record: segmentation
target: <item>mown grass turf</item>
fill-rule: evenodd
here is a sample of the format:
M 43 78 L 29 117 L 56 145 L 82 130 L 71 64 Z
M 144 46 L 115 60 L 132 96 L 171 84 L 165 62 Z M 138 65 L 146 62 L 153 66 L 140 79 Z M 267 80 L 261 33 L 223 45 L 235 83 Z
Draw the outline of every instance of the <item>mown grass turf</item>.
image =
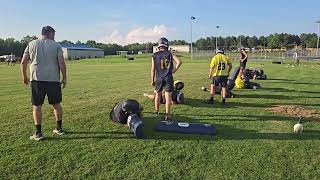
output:
M 51 132 L 55 126 L 50 105 L 46 103 L 43 108 L 43 129 L 46 140 L 42 142 L 29 141 L 29 137 L 34 131 L 30 101 L 30 88 L 22 85 L 18 66 L 12 67 L 0 64 L 0 117 L 1 130 L 0 135 L 0 179 L 75 179 L 79 178 L 116 179 L 320 179 L 320 122 L 305 120 L 305 132 L 300 135 L 291 133 L 297 119 L 265 110 L 274 105 L 298 105 L 320 109 L 320 94 L 319 63 L 305 63 L 298 67 L 287 67 L 283 65 L 273 65 L 269 62 L 249 62 L 249 67 L 259 67 L 264 69 L 270 80 L 258 81 L 264 89 L 254 90 L 236 90 L 237 98 L 228 100 L 228 105 L 224 107 L 218 103 L 213 107 L 202 102 L 209 95 L 200 90 L 201 86 L 208 86 L 207 73 L 208 60 L 190 61 L 188 57 L 182 57 L 184 63 L 176 78 L 184 81 L 186 85 L 184 90 L 187 104 L 174 106 L 173 112 L 175 119 L 188 122 L 212 123 L 218 127 L 218 133 L 216 137 L 163 133 L 154 132 L 154 125 L 159 120 L 150 114 L 153 110 L 153 103 L 141 96 L 145 92 L 152 92 L 149 77 L 150 57 L 144 56 L 130 62 L 116 57 L 97 60 L 87 60 L 67 62 L 69 85 L 63 92 L 64 126 L 68 133 L 65 137 L 56 137 Z M 128 98 L 138 99 L 145 108 L 144 118 L 146 139 L 142 140 L 135 139 L 126 127 L 110 121 L 108 114 L 114 104 Z

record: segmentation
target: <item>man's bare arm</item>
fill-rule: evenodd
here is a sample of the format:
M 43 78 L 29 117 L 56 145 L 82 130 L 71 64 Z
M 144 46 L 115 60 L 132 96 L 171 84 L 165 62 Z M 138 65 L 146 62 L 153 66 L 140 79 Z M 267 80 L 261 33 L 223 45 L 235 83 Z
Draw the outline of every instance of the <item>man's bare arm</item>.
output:
M 232 69 L 232 63 L 230 63 L 228 64 L 229 68 L 229 73 L 228 71 L 229 75 Z
M 150 74 L 151 72 L 151 84 L 153 87 L 155 80 L 154 82 L 155 78 L 155 71 L 154 60 L 152 57 L 151 69 Z
M 58 59 L 58 64 L 63 77 L 62 78 L 62 82 L 61 82 L 63 86 L 63 88 L 65 88 L 67 84 L 67 71 L 65 61 L 63 56 L 59 56 Z
M 21 63 L 21 67 L 20 65 L 22 78 L 24 84 L 29 85 L 30 81 L 27 75 L 27 68 L 30 57 L 29 55 L 25 53 L 22 58 Z
M 210 80 L 212 77 L 212 72 L 214 67 L 209 67 L 209 73 L 208 76 Z
M 173 60 L 175 61 L 176 65 L 173 71 L 173 73 L 177 72 L 181 66 L 182 65 L 182 61 L 175 55 L 173 53 Z

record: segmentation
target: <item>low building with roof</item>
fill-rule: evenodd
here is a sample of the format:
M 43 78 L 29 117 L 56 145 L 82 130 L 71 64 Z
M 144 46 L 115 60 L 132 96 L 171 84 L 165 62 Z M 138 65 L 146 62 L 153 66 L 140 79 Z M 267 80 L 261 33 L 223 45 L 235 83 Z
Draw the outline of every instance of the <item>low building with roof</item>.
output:
M 169 48 L 170 51 L 175 52 L 183 52 L 190 53 L 190 46 L 188 45 L 170 45 Z M 158 47 L 159 46 L 153 46 L 153 53 L 157 52 L 159 50 Z
M 62 45 L 63 54 L 65 59 L 68 60 L 74 60 L 96 58 L 100 58 L 104 57 L 104 50 L 97 48 L 90 47 L 86 45 Z

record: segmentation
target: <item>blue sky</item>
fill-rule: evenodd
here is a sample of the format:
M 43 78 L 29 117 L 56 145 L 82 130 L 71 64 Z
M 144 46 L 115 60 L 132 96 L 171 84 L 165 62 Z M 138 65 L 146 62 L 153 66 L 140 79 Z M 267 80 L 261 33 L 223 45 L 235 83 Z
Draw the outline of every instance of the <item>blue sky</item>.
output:
M 110 42 L 115 43 L 126 44 L 135 42 L 156 41 L 160 36 L 165 36 L 171 39 L 182 39 L 190 41 L 190 16 L 195 16 L 196 20 L 193 23 L 193 35 L 195 40 L 202 37 L 220 35 L 224 36 L 244 34 L 245 35 L 266 35 L 277 32 L 284 32 L 296 34 L 300 34 L 304 32 L 317 32 L 317 27 L 315 23 L 316 19 L 320 18 L 320 0 L 267 0 L 263 1 L 253 0 L 156 0 L 111 0 L 107 1 L 95 0 L 1 0 L 0 33 L 0 38 L 6 38 L 13 37 L 19 39 L 27 35 L 36 35 L 40 34 L 41 27 L 45 25 L 52 25 L 57 31 L 57 40 L 62 40 L 67 39 L 73 41 L 79 40 L 85 41 L 90 39 L 106 43 Z M 218 30 L 215 28 L 216 24 L 222 27 Z

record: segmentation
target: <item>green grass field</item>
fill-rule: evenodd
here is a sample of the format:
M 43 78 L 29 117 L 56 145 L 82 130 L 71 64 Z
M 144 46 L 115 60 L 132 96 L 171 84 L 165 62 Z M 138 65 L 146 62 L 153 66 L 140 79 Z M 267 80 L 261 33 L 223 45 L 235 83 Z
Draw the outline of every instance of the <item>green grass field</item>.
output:
M 184 80 L 186 86 L 184 90 L 187 104 L 174 106 L 173 112 L 175 119 L 190 122 L 210 123 L 216 125 L 218 129 L 216 137 L 165 133 L 158 133 L 153 130 L 155 123 L 160 120 L 149 113 L 153 111 L 153 103 L 141 96 L 145 92 L 152 92 L 149 79 L 150 57 L 142 56 L 129 63 L 126 59 L 109 58 L 97 60 L 86 60 L 67 62 L 69 85 L 64 91 L 64 127 L 69 133 L 63 137 L 57 137 L 52 134 L 55 124 L 50 106 L 46 103 L 43 108 L 43 129 L 46 140 L 42 142 L 29 141 L 29 137 L 34 131 L 30 99 L 30 88 L 23 85 L 20 79 L 19 66 L 11 67 L 0 64 L 0 104 L 1 108 L 0 117 L 0 179 L 320 179 L 320 121 L 306 119 L 304 124 L 305 130 L 302 134 L 293 134 L 293 126 L 298 119 L 265 110 L 275 105 L 297 105 L 320 110 L 320 65 L 316 63 L 303 64 L 298 67 L 285 67 L 285 65 L 273 65 L 269 62 L 249 62 L 249 67 L 259 67 L 264 69 L 270 80 L 258 81 L 264 89 L 254 90 L 236 90 L 237 98 L 228 100 L 228 105 L 224 107 L 218 103 L 213 107 L 202 102 L 210 95 L 200 90 L 201 86 L 208 86 L 207 72 L 208 60 L 190 61 L 188 57 L 181 57 L 184 63 L 174 79 Z M 115 103 L 128 98 L 134 98 L 144 105 L 144 118 L 146 139 L 142 140 L 135 139 L 126 127 L 110 121 L 108 114 Z

